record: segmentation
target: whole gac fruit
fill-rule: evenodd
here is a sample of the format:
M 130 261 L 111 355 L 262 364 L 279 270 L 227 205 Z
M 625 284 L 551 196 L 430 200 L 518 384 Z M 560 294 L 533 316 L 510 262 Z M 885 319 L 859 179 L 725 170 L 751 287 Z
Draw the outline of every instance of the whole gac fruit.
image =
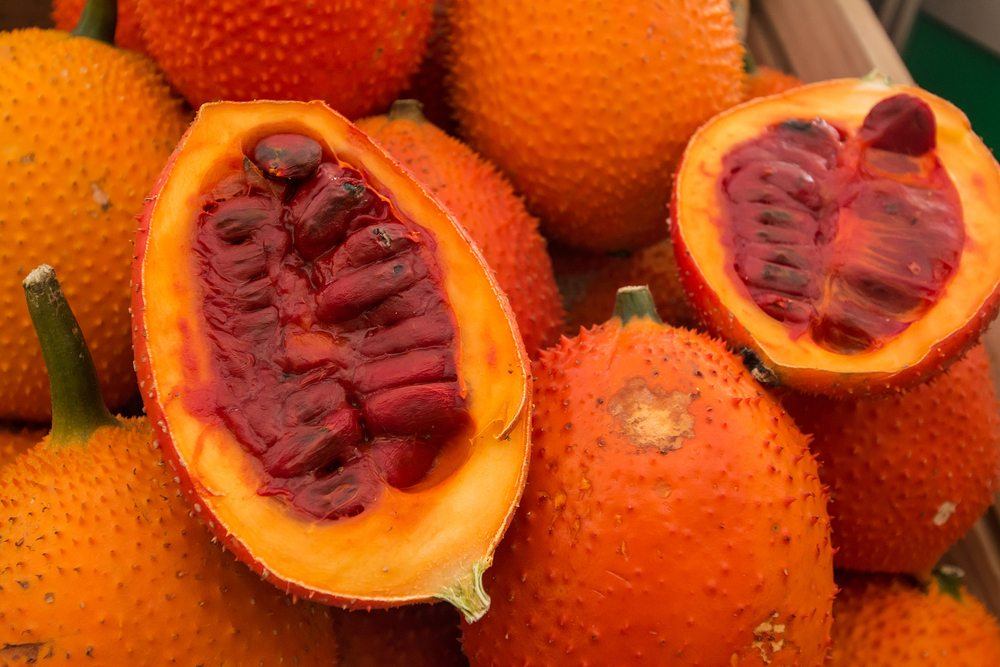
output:
M 563 310 L 545 243 L 538 230 L 538 220 L 529 214 L 505 177 L 473 151 L 426 120 L 417 101 L 401 100 L 394 104 L 389 114 L 360 121 L 357 126 L 374 139 L 450 210 L 476 243 L 509 299 L 528 353 L 533 357 L 543 347 L 555 342 L 562 326 Z
M 457 611 L 452 606 L 440 604 L 432 605 L 421 604 L 383 610 L 361 611 L 332 611 L 342 662 L 353 667 L 460 667 L 468 665 L 459 643 L 459 619 Z
M 657 311 L 666 322 L 676 326 L 695 327 L 698 319 L 681 285 L 678 267 L 670 241 L 666 239 L 650 246 L 625 254 L 621 253 L 596 255 L 560 248 L 553 252 L 553 262 L 557 281 L 562 291 L 567 310 L 565 330 L 569 336 L 577 333 L 581 327 L 587 327 L 603 322 L 612 308 L 618 288 L 631 285 L 647 285 L 654 296 Z
M 323 100 L 351 119 L 384 108 L 402 91 L 422 60 L 431 23 L 433 0 L 397 0 L 393 2 L 372 2 L 361 0 L 334 0 L 290 3 L 285 0 L 260 0 L 252 3 L 223 0 L 137 0 L 146 47 L 171 82 L 195 108 L 208 101 L 270 99 Z
M 144 48 L 137 9 L 137 0 L 117 0 L 117 20 L 114 35 L 114 44 L 120 47 L 142 52 Z M 87 0 L 52 0 L 52 18 L 57 29 L 69 31 L 73 29 L 80 19 Z
M 44 429 L 28 427 L 11 427 L 0 427 L 0 466 L 7 464 L 22 452 L 39 443 L 45 434 Z
M 1000 626 L 979 601 L 965 591 L 951 573 L 937 575 L 925 588 L 900 578 L 863 576 L 849 577 L 843 584 L 835 604 L 834 642 L 830 666 L 835 667 L 922 667 L 926 665 L 946 665 L 950 667 L 986 667 L 1000 664 Z
M 590 664 L 821 665 L 828 647 L 834 585 L 826 501 L 806 439 L 773 399 L 766 395 L 724 345 L 697 333 L 658 324 L 646 288 L 621 290 L 615 319 L 546 350 L 536 365 L 534 445 L 528 480 L 519 511 L 487 574 L 486 586 L 494 601 L 490 612 L 480 621 L 463 627 L 463 646 L 473 665 Z
M 5 527 L 0 542 L 0 663 L 48 661 L 110 665 L 209 664 L 337 664 L 337 646 L 326 610 L 308 603 L 296 603 L 248 571 L 220 548 L 192 515 L 172 474 L 155 449 L 147 419 L 114 419 L 101 403 L 89 354 L 52 271 L 45 266 L 31 274 L 25 286 L 53 380 L 53 430 L 50 437 L 0 471 L 0 519 Z
M 128 306 L 132 241 L 142 200 L 187 123 L 187 115 L 150 60 L 136 53 L 115 48 L 94 38 L 51 30 L 28 29 L 0 34 L 0 163 L 4 171 L 0 209 L 0 322 L 0 419 L 44 421 L 49 417 L 46 374 L 21 292 L 19 278 L 33 266 L 45 260 L 61 270 L 67 294 L 76 304 L 80 323 L 91 344 L 100 374 L 104 396 L 112 407 L 121 406 L 134 390 Z M 110 39 L 114 25 L 90 25 L 85 33 Z M 92 4 L 103 5 L 110 0 L 92 0 Z
M 986 350 L 980 344 L 943 374 L 902 394 L 842 400 L 791 394 L 783 402 L 804 432 L 814 434 L 813 449 L 821 463 L 821 477 L 830 489 L 835 561 L 839 568 L 867 571 L 896 572 L 926 575 L 946 550 L 970 528 L 992 501 L 1000 471 L 1000 417 Z
M 507 173 L 542 220 L 546 234 L 569 246 L 604 251 L 638 247 L 661 238 L 666 228 L 671 174 L 691 133 L 706 119 L 742 100 L 742 54 L 728 0 L 642 0 L 629 4 L 629 10 L 613 11 L 601 0 L 535 2 L 531 0 L 456 0 L 450 10 L 451 52 L 449 58 L 453 100 L 460 128 L 473 146 Z

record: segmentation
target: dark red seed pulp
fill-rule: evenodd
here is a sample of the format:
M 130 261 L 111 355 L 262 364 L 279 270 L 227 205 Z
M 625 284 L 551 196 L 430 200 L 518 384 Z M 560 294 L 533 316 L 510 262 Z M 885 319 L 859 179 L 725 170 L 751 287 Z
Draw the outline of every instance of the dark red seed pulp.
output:
M 770 316 L 786 324 L 795 338 L 807 332 L 820 347 L 847 355 L 872 350 L 902 331 L 938 301 L 959 264 L 965 239 L 960 200 L 955 188 L 935 153 L 935 119 L 929 105 L 914 96 L 898 95 L 875 104 L 855 137 L 837 129 L 822 119 L 785 121 L 736 147 L 725 156 L 719 188 L 725 219 L 725 238 L 736 272 L 757 305 Z
M 207 195 L 197 222 L 196 257 L 204 291 L 203 305 L 217 377 L 200 411 L 222 420 L 246 450 L 260 461 L 266 480 L 259 493 L 284 497 L 295 507 L 315 517 L 331 519 L 355 515 L 374 502 L 386 484 L 402 489 L 425 479 L 443 445 L 469 424 L 465 402 L 456 375 L 456 324 L 442 286 L 434 237 L 428 230 L 402 216 L 357 170 L 324 153 L 317 142 L 299 134 L 279 134 L 262 139 L 249 153 L 242 170 L 224 179 Z

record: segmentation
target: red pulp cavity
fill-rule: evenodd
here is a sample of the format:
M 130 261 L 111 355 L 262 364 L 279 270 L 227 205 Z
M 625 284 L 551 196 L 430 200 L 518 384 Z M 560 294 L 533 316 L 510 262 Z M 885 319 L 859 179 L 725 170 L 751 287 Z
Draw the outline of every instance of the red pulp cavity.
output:
M 820 118 L 787 120 L 734 148 L 725 157 L 718 189 L 724 217 L 724 236 L 735 271 L 757 305 L 771 317 L 784 323 L 795 337 L 808 333 L 820 347 L 846 355 L 875 349 L 925 314 L 940 298 L 959 264 L 965 239 L 959 195 L 935 152 L 935 121 L 931 108 L 919 98 L 903 94 L 884 99 L 871 109 L 859 131 L 852 137 Z
M 356 515 L 375 501 L 386 484 L 402 489 L 425 479 L 443 445 L 469 423 L 456 368 L 456 324 L 442 286 L 433 234 L 404 216 L 357 170 L 324 152 L 314 139 L 294 134 L 277 134 L 260 140 L 244 160 L 243 167 L 221 181 L 205 198 L 197 221 L 196 260 L 204 291 L 203 307 L 217 379 L 196 409 L 223 422 L 248 453 L 259 460 L 266 480 L 258 493 L 285 497 L 293 506 L 317 518 L 332 519 Z

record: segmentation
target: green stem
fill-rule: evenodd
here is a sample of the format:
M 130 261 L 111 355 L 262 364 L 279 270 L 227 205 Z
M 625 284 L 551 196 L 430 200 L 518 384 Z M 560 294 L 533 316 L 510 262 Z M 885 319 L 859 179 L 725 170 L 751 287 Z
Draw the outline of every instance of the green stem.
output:
M 117 21 L 117 0 L 88 0 L 76 25 L 71 34 L 90 38 L 113 45 Z
M 423 113 L 423 105 L 420 101 L 413 99 L 401 99 L 394 101 L 388 113 L 389 121 L 404 120 L 408 120 L 419 123 L 427 122 L 427 119 Z
M 933 572 L 933 576 L 942 593 L 947 594 L 962 603 L 964 572 L 958 568 L 950 566 L 942 566 Z
M 52 427 L 50 444 L 57 447 L 84 443 L 97 428 L 118 423 L 108 411 L 102 399 L 96 371 L 79 325 L 62 291 L 53 268 L 47 265 L 41 265 L 30 273 L 23 282 L 28 309 L 38 338 L 49 377 L 52 406 Z
M 482 618 L 489 609 L 491 601 L 483 585 L 483 574 L 492 562 L 492 556 L 487 556 L 477 563 L 457 581 L 440 593 L 436 597 L 448 602 L 461 612 L 465 621 L 471 624 Z
M 617 317 L 626 323 L 633 319 L 646 318 L 658 323 L 663 323 L 656 309 L 655 303 L 648 286 L 627 286 L 621 288 L 617 291 L 613 316 Z

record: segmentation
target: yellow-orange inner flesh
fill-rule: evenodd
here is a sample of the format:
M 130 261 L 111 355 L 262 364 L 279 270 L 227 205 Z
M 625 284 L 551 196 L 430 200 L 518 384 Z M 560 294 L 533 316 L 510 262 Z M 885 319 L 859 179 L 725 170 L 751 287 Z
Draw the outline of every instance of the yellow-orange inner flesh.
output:
M 692 140 L 676 179 L 676 233 L 716 308 L 725 309 L 713 318 L 727 335 L 740 330 L 769 360 L 770 366 L 812 372 L 818 369 L 835 372 L 844 377 L 891 373 L 920 364 L 940 342 L 973 323 L 1000 285 L 1000 226 L 995 224 L 995 208 L 1000 205 L 1000 182 L 994 158 L 970 128 L 967 120 L 956 107 L 915 87 L 887 85 L 880 81 L 847 79 L 804 86 L 772 98 L 754 101 L 725 112 L 705 125 Z M 831 350 L 808 335 L 795 335 L 789 324 L 764 312 L 734 267 L 732 249 L 725 236 L 729 233 L 719 191 L 727 154 L 736 146 L 790 120 L 819 118 L 853 139 L 872 109 L 881 101 L 902 93 L 919 97 L 931 107 L 936 124 L 934 155 L 956 191 L 964 236 L 960 261 L 934 302 L 900 332 L 881 338 L 872 346 L 843 353 Z
M 725 155 L 718 189 L 733 268 L 758 306 L 771 317 L 786 324 L 793 338 L 807 333 L 819 346 L 838 353 L 851 354 L 870 350 L 897 335 L 936 303 L 958 266 L 965 240 L 958 194 L 935 153 L 935 122 L 930 105 L 916 97 L 900 93 L 873 106 L 859 131 L 847 133 L 819 117 L 789 119 L 736 146 Z
M 466 236 L 424 192 L 362 134 L 319 103 L 261 102 L 254 103 L 205 105 L 183 143 L 152 210 L 141 269 L 142 329 L 152 374 L 143 387 L 154 395 L 163 415 L 157 426 L 166 432 L 185 475 L 194 486 L 210 524 L 236 541 L 233 547 L 269 574 L 306 594 L 396 603 L 438 596 L 484 564 L 513 512 L 526 470 L 529 380 L 523 351 L 504 302 Z M 191 253 L 204 196 L 235 169 L 257 139 L 276 133 L 300 133 L 321 142 L 325 152 L 358 169 L 381 192 L 385 192 L 401 216 L 433 232 L 442 273 L 441 286 L 455 317 L 457 339 L 455 349 L 470 426 L 439 452 L 435 464 L 420 483 L 402 490 L 388 484 L 363 513 L 333 521 L 310 517 L 280 497 L 260 495 L 261 465 L 225 425 L 189 409 L 189 388 L 211 385 L 219 379 L 210 341 L 211 328 L 203 319 L 204 285 Z

